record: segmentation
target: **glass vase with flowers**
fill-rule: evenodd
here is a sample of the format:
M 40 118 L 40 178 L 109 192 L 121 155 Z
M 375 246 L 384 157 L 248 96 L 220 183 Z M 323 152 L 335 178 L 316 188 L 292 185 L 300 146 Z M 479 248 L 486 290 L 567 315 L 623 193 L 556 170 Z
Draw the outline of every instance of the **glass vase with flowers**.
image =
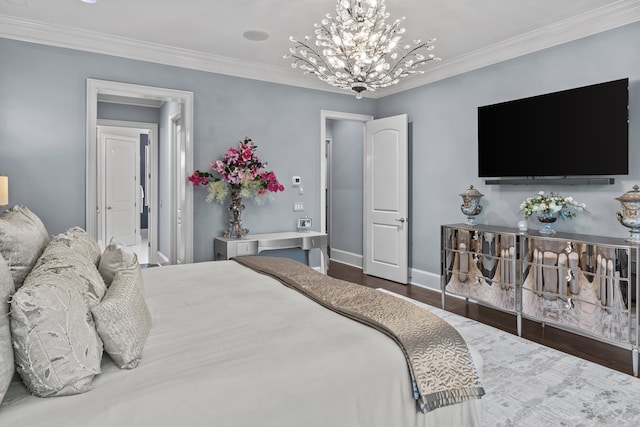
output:
M 188 179 L 195 187 L 206 186 L 208 191 L 206 201 L 211 202 L 216 201 L 221 203 L 230 195 L 230 205 L 228 209 L 230 213 L 229 228 L 223 231 L 223 236 L 227 238 L 243 239 L 250 231 L 242 226 L 241 215 L 245 207 L 242 203 L 243 198 L 254 198 L 259 204 L 272 193 L 284 190 L 284 186 L 279 182 L 274 172 L 266 170 L 267 162 L 261 162 L 255 152 L 257 148 L 251 138 L 245 137 L 244 141 L 239 141 L 239 147 L 230 147 L 222 158 L 210 164 L 211 172 L 197 170 L 190 175 Z
M 571 197 L 563 197 L 556 193 L 551 193 L 547 194 L 543 191 L 539 191 L 536 197 L 531 197 L 522 202 L 520 206 L 520 211 L 527 217 L 535 215 L 542 226 L 539 231 L 541 234 L 554 235 L 556 232 L 554 224 L 558 218 L 567 219 L 571 219 L 575 217 L 577 212 L 586 211 L 586 204 L 577 202 Z

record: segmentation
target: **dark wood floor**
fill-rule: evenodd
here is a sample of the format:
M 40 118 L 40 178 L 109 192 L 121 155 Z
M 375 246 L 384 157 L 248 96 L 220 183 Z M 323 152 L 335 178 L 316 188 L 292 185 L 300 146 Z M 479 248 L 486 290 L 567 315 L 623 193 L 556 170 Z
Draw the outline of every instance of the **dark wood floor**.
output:
M 631 351 L 620 347 L 607 344 L 549 326 L 541 327 L 540 323 L 523 319 L 522 330 L 522 337 L 541 344 L 628 374 L 633 376 Z M 357 283 L 374 288 L 382 288 L 436 307 L 441 308 L 441 293 L 415 285 L 404 285 L 363 274 L 361 269 L 340 263 L 332 260 L 329 265 L 328 274 L 333 277 Z M 463 299 L 446 296 L 446 310 L 462 316 L 473 319 L 510 333 L 517 334 L 516 319 L 515 315 L 503 312 L 474 303 L 466 304 Z

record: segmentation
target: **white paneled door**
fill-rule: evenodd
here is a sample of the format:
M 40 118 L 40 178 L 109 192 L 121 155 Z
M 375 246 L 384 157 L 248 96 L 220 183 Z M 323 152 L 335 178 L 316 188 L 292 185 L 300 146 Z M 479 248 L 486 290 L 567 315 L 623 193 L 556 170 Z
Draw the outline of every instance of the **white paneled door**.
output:
M 139 140 L 131 137 L 112 135 L 104 135 L 105 151 L 105 199 L 106 231 L 105 236 L 108 242 L 112 238 L 125 245 L 133 245 L 137 243 L 137 224 L 139 217 L 139 213 L 137 205 L 138 188 L 137 159 L 136 150 Z
M 408 151 L 408 118 L 406 114 L 366 122 L 366 142 L 365 187 L 364 196 L 365 210 L 364 233 L 365 243 L 363 272 L 367 274 L 406 284 L 409 278 L 408 269 Z

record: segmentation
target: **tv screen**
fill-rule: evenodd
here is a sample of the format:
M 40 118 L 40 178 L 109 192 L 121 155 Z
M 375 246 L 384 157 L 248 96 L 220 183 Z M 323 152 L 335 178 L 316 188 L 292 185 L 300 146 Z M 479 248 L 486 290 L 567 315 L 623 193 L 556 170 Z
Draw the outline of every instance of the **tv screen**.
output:
M 607 175 L 628 175 L 628 78 L 613 81 L 495 104 L 478 107 L 478 177 L 525 177 Z

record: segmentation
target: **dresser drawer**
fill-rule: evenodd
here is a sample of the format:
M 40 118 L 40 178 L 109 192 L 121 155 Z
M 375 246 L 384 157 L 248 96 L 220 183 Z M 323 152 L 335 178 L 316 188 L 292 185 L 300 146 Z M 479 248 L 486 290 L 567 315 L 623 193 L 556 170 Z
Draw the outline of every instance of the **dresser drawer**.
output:
M 258 255 L 258 241 L 253 241 L 240 241 L 235 243 L 236 251 L 236 256 L 253 255 Z

